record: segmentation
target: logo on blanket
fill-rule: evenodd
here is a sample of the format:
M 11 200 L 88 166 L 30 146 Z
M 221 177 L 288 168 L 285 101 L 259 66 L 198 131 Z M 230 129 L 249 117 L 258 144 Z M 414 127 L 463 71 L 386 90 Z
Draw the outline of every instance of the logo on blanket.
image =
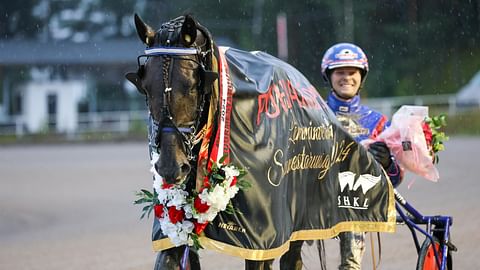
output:
M 340 172 L 338 175 L 338 179 L 340 187 L 340 191 L 342 194 L 346 190 L 345 195 L 338 195 L 337 200 L 337 204 L 339 208 L 362 209 L 368 209 L 369 198 L 365 196 L 368 191 L 374 187 L 377 183 L 381 181 L 381 176 L 374 176 L 370 174 L 361 174 L 355 181 L 355 176 L 356 174 L 350 171 Z M 353 192 L 359 190 L 360 187 L 364 196 L 360 196 L 358 192 Z M 359 196 L 352 196 L 353 193 Z

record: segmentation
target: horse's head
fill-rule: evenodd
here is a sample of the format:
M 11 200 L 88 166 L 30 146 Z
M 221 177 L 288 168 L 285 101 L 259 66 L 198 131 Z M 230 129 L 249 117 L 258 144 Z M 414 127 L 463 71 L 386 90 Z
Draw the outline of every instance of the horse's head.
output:
M 137 72 L 127 74 L 126 78 L 134 84 L 140 92 L 146 96 L 151 118 L 153 119 L 150 137 L 150 144 L 153 150 L 159 152 L 159 159 L 154 166 L 167 183 L 180 183 L 184 181 L 195 161 L 195 137 L 200 125 L 202 112 L 213 81 L 217 78 L 217 73 L 211 72 L 213 43 L 210 34 L 189 15 L 180 17 L 163 24 L 159 30 L 155 31 L 141 20 L 139 16 L 135 14 L 135 23 L 138 35 L 146 47 L 145 54 L 138 57 L 138 63 L 139 67 Z

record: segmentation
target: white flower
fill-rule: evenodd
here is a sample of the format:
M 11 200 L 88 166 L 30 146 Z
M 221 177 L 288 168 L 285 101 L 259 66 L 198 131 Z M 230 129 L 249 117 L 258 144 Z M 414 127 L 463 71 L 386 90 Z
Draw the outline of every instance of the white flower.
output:
M 226 193 L 227 191 L 228 198 L 232 198 L 238 193 L 239 189 L 236 185 L 234 186 L 230 186 L 232 187 L 227 188 Z
M 183 208 L 185 214 L 185 218 L 188 219 L 192 218 L 193 216 L 193 206 L 190 204 L 186 204 Z
M 153 184 L 153 187 L 155 191 L 159 192 L 159 190 L 163 189 L 161 188 L 163 184 L 163 179 L 161 177 L 158 179 L 155 177 Z
M 194 228 L 194 224 L 186 219 L 182 222 L 178 222 L 175 224 L 171 223 L 167 215 L 167 217 L 160 219 L 160 223 L 163 234 L 169 237 L 171 241 L 175 246 L 187 245 L 193 245 L 193 241 L 190 236 Z
M 169 200 L 167 203 L 167 207 L 170 206 L 176 206 L 177 210 L 178 209 L 185 204 L 186 204 L 186 197 L 188 196 L 188 192 L 185 191 L 180 189 L 172 188 L 173 189 L 168 189 L 169 191 Z
M 236 176 L 239 176 L 240 172 L 239 171 L 236 167 L 232 166 L 224 166 L 226 167 L 222 168 L 225 174 L 225 177 L 226 179 L 231 181 L 232 178 Z
M 188 245 L 193 246 L 194 244 L 192 236 L 194 232 L 194 223 L 188 219 L 193 219 L 199 223 L 204 223 L 213 221 L 220 211 L 224 211 L 232 198 L 238 193 L 239 189 L 237 186 L 230 186 L 234 178 L 240 176 L 240 171 L 233 165 L 226 166 L 217 163 L 218 170 L 224 172 L 225 179 L 211 188 L 206 188 L 198 195 L 202 202 L 210 206 L 208 210 L 204 213 L 198 213 L 191 202 L 193 199 L 185 189 L 185 186 L 176 186 L 166 189 L 163 188 L 164 180 L 160 175 L 155 168 L 155 164 L 159 158 L 159 153 L 152 152 L 151 157 L 151 171 L 154 176 L 153 188 L 157 192 L 159 201 L 166 209 L 173 206 L 178 210 L 183 209 L 185 215 L 184 219 L 174 224 L 170 221 L 168 214 L 168 210 L 165 210 L 163 217 L 159 219 L 161 229 L 163 234 L 167 236 L 175 246 Z
M 212 206 L 222 211 L 226 209 L 226 205 L 227 205 L 230 199 L 227 194 L 225 190 L 225 188 L 220 185 L 216 185 L 213 189 L 209 194 L 207 202 Z
M 159 188 L 161 189 L 157 189 L 158 196 L 157 197 L 160 203 L 163 204 L 164 204 L 169 201 L 170 197 L 171 197 L 170 194 L 167 189 L 165 189 Z
M 217 208 L 211 207 L 210 207 L 208 211 L 205 213 L 199 213 L 195 215 L 195 219 L 196 218 L 198 223 L 202 223 L 209 222 L 213 221 L 219 212 Z
M 169 219 L 168 214 L 166 214 L 164 218 L 160 219 L 160 223 L 162 231 L 162 233 L 170 237 L 171 236 L 176 234 L 177 232 L 177 227 L 175 224 L 171 223 Z
M 151 164 L 153 165 L 158 161 L 160 156 L 159 153 L 152 151 L 151 156 Z

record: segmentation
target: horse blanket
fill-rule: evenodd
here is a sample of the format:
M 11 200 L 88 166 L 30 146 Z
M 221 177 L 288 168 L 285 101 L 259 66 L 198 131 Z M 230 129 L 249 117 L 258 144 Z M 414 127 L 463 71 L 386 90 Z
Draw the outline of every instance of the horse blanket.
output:
M 247 174 L 244 178 L 252 184 L 251 188 L 239 192 L 233 200 L 233 205 L 238 211 L 234 214 L 220 213 L 206 229 L 200 240 L 203 247 L 251 260 L 263 260 L 278 257 L 288 250 L 290 241 L 332 238 L 342 231 L 362 231 L 395 232 L 395 215 L 393 189 L 385 172 L 372 156 L 344 130 L 317 91 L 301 73 L 290 65 L 264 52 L 247 52 L 230 48 L 221 48 L 220 67 L 220 84 L 225 97 L 219 99 L 221 110 L 217 117 L 221 123 L 216 125 L 217 134 L 214 151 L 228 153 L 230 162 L 246 169 Z M 162 235 L 159 224 L 155 220 L 153 230 L 153 246 L 156 251 L 172 247 L 170 241 Z

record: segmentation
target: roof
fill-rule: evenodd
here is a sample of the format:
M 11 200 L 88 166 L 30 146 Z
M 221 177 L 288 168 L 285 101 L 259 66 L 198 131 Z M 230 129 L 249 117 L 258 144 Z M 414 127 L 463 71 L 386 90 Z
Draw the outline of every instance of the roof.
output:
M 125 39 L 77 43 L 66 41 L 61 41 L 41 42 L 33 40 L 0 40 L 0 66 L 5 65 L 39 65 L 60 64 L 77 65 L 100 64 L 127 64 L 136 63 L 136 57 L 144 52 L 145 46 L 137 38 Z M 224 38 L 216 39 L 217 44 L 230 46 L 233 43 L 229 40 Z
M 37 41 L 31 41 L 27 40 L 19 41 L 0 41 L 0 65 L 25 65 L 34 64 L 38 65 L 47 64 L 76 64 L 80 65 L 85 64 L 123 64 L 135 62 L 136 57 L 144 51 L 144 45 L 135 38 L 130 40 L 113 40 L 97 42 L 73 43 L 75 42 L 52 42 L 44 43 Z
M 478 71 L 467 84 L 460 89 L 456 96 L 458 102 L 462 103 L 471 104 L 476 104 L 474 103 L 480 104 L 480 71 Z

